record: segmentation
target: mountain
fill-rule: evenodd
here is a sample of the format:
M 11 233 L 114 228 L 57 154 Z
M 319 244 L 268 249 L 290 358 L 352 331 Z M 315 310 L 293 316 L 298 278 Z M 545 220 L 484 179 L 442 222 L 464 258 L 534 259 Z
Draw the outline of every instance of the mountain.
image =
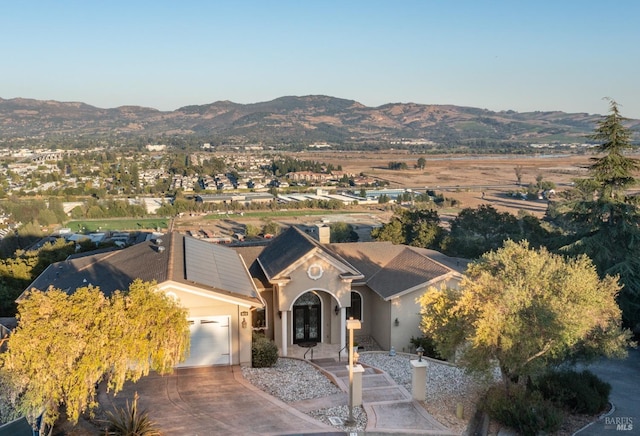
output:
M 11 99 L 0 99 L 0 139 L 20 138 L 85 137 L 125 137 L 194 136 L 216 140 L 220 142 L 280 144 L 308 144 L 316 142 L 327 142 L 336 144 L 391 143 L 412 139 L 452 145 L 482 142 L 498 143 L 583 142 L 601 116 L 583 113 L 537 112 L 520 113 L 512 111 L 495 112 L 484 109 L 446 105 L 429 105 L 410 103 L 391 103 L 376 107 L 367 107 L 355 101 L 319 95 L 301 97 L 289 96 L 266 102 L 247 104 L 239 104 L 228 101 L 220 101 L 210 104 L 186 106 L 173 111 L 161 111 L 151 108 L 132 106 L 104 109 L 77 102 L 45 101 L 19 98 Z M 640 135 L 640 120 L 630 120 L 629 125 L 637 139 Z

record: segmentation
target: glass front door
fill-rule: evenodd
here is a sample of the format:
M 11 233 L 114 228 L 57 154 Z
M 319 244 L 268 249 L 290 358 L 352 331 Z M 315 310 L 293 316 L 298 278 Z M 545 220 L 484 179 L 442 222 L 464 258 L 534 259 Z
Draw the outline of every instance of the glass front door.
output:
M 293 308 L 293 344 L 308 342 L 320 342 L 320 329 L 321 325 L 320 306 L 320 300 L 318 296 L 312 293 L 307 293 L 300 297 Z

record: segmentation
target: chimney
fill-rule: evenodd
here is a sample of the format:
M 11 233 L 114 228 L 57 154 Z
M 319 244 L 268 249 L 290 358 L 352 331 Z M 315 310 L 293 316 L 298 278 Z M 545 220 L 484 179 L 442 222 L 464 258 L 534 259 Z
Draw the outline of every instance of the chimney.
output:
M 318 241 L 322 244 L 329 244 L 330 242 L 330 227 L 326 225 L 322 224 L 318 224 L 320 225 L 317 225 L 318 235 Z

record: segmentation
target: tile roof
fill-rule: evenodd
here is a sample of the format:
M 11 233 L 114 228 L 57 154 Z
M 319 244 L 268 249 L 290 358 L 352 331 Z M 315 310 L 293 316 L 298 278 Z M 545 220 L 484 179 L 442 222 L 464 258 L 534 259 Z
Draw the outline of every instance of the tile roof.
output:
M 262 252 L 258 257 L 258 261 L 268 278 L 275 277 L 296 261 L 304 256 L 311 251 L 319 247 L 319 243 L 292 226 L 286 230 L 275 238 Z
M 106 296 L 117 290 L 126 290 L 132 281 L 139 278 L 145 281 L 155 281 L 160 284 L 169 280 L 197 286 L 209 291 L 222 293 L 257 302 L 260 302 L 253 281 L 240 257 L 232 249 L 181 235 L 175 232 L 154 241 L 146 241 L 121 250 L 105 253 L 101 253 L 67 260 L 50 265 L 27 289 L 34 288 L 44 290 L 54 287 L 71 292 L 79 287 L 91 285 L 98 286 Z
M 347 243 L 331 244 L 331 248 L 338 253 L 365 275 L 365 282 L 367 286 L 383 298 L 388 299 L 410 289 L 438 278 L 452 272 L 452 269 L 433 259 L 428 255 L 431 250 L 418 249 L 402 245 L 394 245 L 388 242 L 367 242 L 365 243 Z
M 29 285 L 28 290 L 33 288 L 44 290 L 52 287 L 67 291 L 73 291 L 77 288 L 90 285 L 99 286 L 104 295 L 110 295 L 116 290 L 126 290 L 134 279 L 139 278 L 145 281 L 155 281 L 159 283 L 167 280 L 167 265 L 170 257 L 167 250 L 162 251 L 154 242 L 148 241 L 121 250 L 70 259 L 52 264 Z

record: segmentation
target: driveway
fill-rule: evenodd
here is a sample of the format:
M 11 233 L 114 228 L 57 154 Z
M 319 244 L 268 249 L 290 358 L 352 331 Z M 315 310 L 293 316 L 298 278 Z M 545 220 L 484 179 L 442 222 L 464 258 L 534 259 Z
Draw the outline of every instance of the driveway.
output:
M 612 385 L 610 400 L 615 408 L 614 412 L 576 434 L 580 436 L 600 436 L 610 434 L 640 434 L 640 349 L 631 349 L 626 359 L 620 360 L 603 359 L 585 367 Z
M 132 401 L 135 391 L 139 394 L 138 406 L 139 410 L 147 409 L 150 417 L 164 434 L 171 435 L 275 435 L 309 433 L 336 434 L 334 429 L 315 420 L 272 397 L 244 381 L 239 366 L 217 367 L 178 369 L 172 375 L 160 376 L 153 374 L 143 378 L 135 384 L 127 383 L 122 391 L 115 396 L 101 393 L 99 402 L 107 411 L 113 407 L 125 407 L 127 400 Z

